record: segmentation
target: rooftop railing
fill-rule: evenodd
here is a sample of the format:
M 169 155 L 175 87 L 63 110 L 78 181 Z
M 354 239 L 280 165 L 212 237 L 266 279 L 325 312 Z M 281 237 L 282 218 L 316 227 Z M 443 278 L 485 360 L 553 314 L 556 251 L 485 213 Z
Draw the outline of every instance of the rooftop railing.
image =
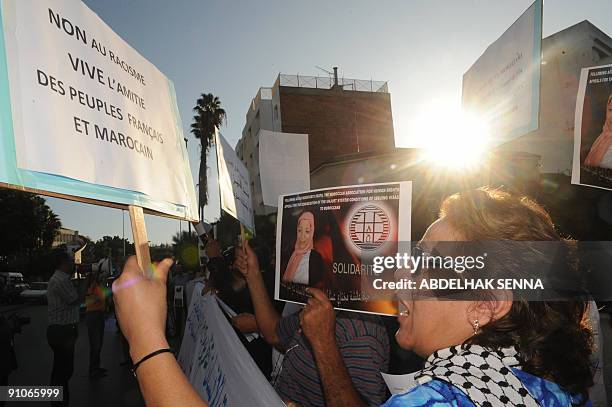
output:
M 324 77 L 296 75 L 279 74 L 278 80 L 280 86 L 293 87 L 320 89 L 331 89 L 334 84 L 334 79 L 330 77 Z M 338 85 L 347 90 L 370 92 L 388 93 L 388 85 L 386 81 L 361 80 L 357 79 L 342 78 L 338 78 Z

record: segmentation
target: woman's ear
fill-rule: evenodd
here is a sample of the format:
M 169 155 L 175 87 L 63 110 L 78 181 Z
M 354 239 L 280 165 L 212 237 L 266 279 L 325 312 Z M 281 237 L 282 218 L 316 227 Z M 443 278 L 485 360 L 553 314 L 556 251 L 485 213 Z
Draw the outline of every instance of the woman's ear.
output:
M 504 316 L 509 313 L 513 303 L 512 291 L 500 290 L 492 293 L 491 298 L 484 300 L 474 301 L 468 308 L 468 321 L 470 325 L 474 325 L 475 321 L 478 321 L 478 325 L 481 327 L 493 321 L 501 319 Z

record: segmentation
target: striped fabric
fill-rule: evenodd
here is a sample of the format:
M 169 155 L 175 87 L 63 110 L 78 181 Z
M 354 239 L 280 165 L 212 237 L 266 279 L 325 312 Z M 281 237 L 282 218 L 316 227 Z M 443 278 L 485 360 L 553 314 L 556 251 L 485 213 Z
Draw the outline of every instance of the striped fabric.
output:
M 48 315 L 49 325 L 65 325 L 78 323 L 79 319 L 79 304 L 73 305 L 68 305 L 78 300 L 78 293 L 70 280 L 70 275 L 60 271 L 55 271 L 49 281 L 47 292 L 48 306 Z
M 378 406 L 385 400 L 385 387 L 380 371 L 387 371 L 389 360 L 389 342 L 387 332 L 378 316 L 343 312 L 338 312 L 336 318 L 336 338 L 342 356 L 350 377 L 357 391 L 369 406 Z M 291 401 L 303 406 L 325 406 L 324 395 L 313 353 L 307 340 L 299 331 L 299 318 L 297 313 L 281 319 L 277 331 L 281 344 L 286 352 L 281 371 L 276 386 L 277 391 L 284 400 Z

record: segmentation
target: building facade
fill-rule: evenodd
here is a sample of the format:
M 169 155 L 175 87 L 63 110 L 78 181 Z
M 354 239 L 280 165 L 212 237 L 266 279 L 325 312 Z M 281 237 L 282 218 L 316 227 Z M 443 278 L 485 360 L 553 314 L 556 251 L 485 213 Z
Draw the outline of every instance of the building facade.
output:
M 279 74 L 272 88 L 261 88 L 251 102 L 242 135 L 236 147 L 237 154 L 245 164 L 251 176 L 251 190 L 256 214 L 270 214 L 275 208 L 264 206 L 259 173 L 259 147 L 258 138 L 260 129 L 286 133 L 308 134 L 310 171 L 340 155 L 386 151 L 395 147 L 390 95 L 386 82 L 350 79 L 334 77 L 330 78 Z
M 78 231 L 65 228 L 60 228 L 56 234 L 53 242 L 51 247 L 55 248 L 59 246 L 64 245 L 79 244 L 79 235 Z

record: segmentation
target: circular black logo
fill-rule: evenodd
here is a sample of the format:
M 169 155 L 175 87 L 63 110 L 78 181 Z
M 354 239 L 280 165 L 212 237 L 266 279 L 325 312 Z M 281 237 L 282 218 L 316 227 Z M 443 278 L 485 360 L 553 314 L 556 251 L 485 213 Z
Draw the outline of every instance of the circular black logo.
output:
M 360 249 L 365 250 L 376 250 L 387 241 L 390 233 L 390 222 L 389 218 L 384 210 L 378 206 L 370 204 L 363 207 L 356 212 L 351 218 L 349 226 L 349 231 L 352 242 Z

